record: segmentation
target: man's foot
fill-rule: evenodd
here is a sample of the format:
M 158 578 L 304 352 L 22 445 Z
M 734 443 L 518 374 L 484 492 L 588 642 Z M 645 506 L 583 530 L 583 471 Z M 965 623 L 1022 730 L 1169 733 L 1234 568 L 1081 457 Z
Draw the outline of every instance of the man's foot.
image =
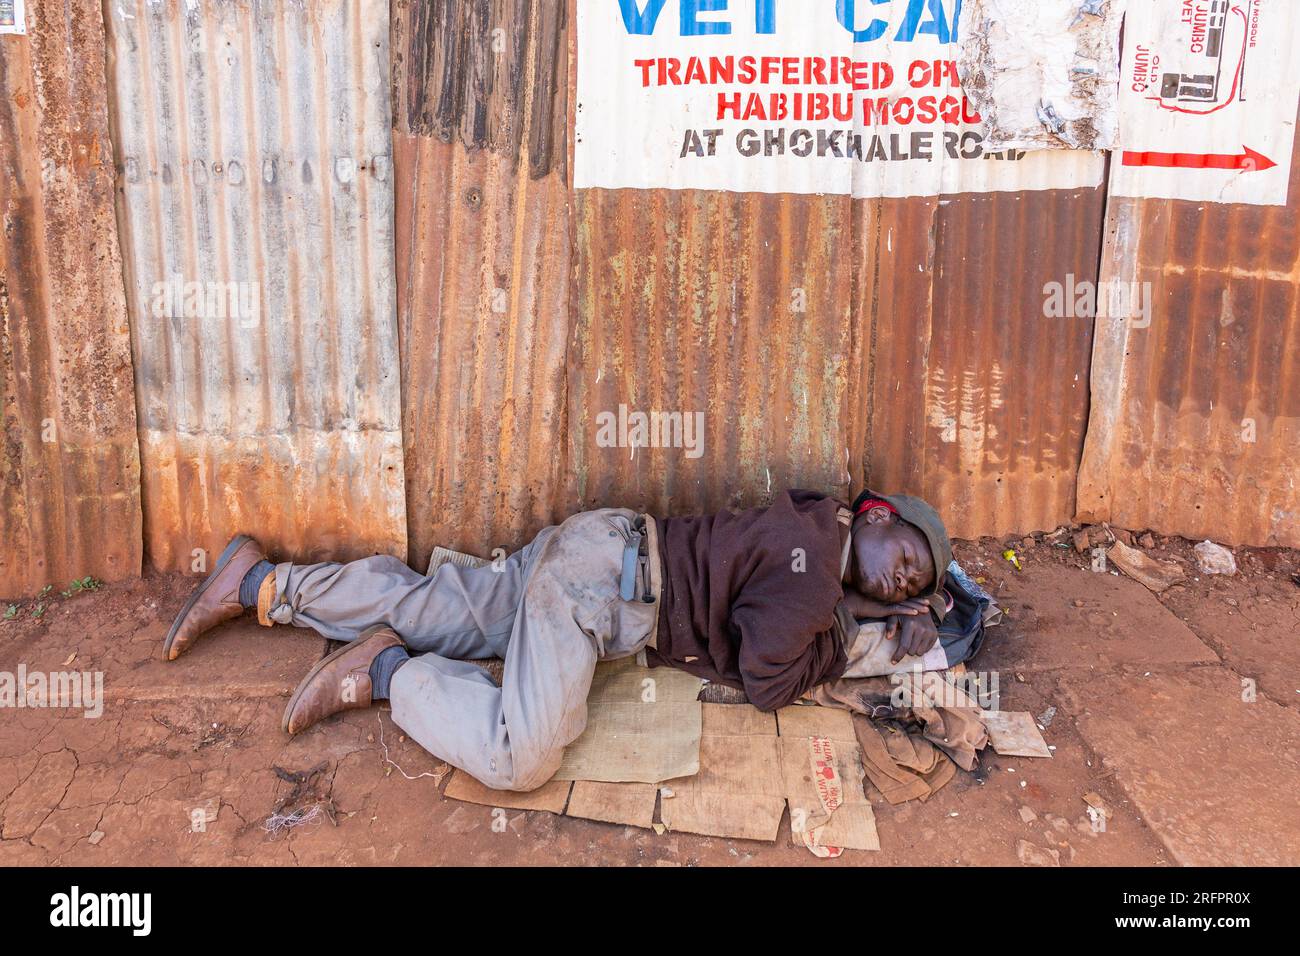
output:
M 174 660 L 191 647 L 199 637 L 219 624 L 241 615 L 245 609 L 240 602 L 240 585 L 246 573 L 264 558 L 260 545 L 250 537 L 239 534 L 230 542 L 222 553 L 213 572 L 195 591 L 176 618 L 165 639 L 164 652 L 166 659 Z
M 288 734 L 295 735 L 325 718 L 346 710 L 366 708 L 372 705 L 372 687 L 370 668 L 376 657 L 388 648 L 403 646 L 403 642 L 393 630 L 386 626 L 377 626 L 366 631 L 355 641 L 339 649 L 318 662 L 298 686 L 291 698 L 284 713 L 283 728 Z

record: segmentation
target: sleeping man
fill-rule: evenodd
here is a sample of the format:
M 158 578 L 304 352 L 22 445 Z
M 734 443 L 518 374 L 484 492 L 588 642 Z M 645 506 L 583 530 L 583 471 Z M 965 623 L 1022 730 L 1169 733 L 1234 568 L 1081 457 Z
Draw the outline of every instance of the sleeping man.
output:
M 863 492 L 851 509 L 832 497 L 790 490 L 768 507 L 703 516 L 660 518 L 619 508 L 582 512 L 542 532 L 519 552 L 481 568 L 445 564 L 425 577 L 390 555 L 346 563 L 270 564 L 253 538 L 237 535 L 181 611 L 165 638 L 164 655 L 173 661 L 218 624 L 255 609 L 261 624 L 306 627 L 345 645 L 315 665 L 289 699 L 283 729 L 293 735 L 339 712 L 388 699 L 394 721 L 422 747 L 494 789 L 527 791 L 546 783 L 559 767 L 564 751 L 585 729 L 587 696 L 597 662 L 642 653 L 650 665 L 674 667 L 742 690 L 762 711 L 779 709 L 850 669 L 858 618 L 884 619 L 895 662 L 930 651 L 946 610 L 944 575 L 952 556 L 944 525 L 935 510 L 918 498 Z M 501 685 L 472 660 L 504 659 Z

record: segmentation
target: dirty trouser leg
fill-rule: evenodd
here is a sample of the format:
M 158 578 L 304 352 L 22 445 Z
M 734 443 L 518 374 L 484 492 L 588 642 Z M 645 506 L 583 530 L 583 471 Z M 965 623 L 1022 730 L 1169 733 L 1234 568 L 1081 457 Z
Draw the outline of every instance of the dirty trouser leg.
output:
M 620 598 L 619 583 L 624 549 L 638 516 L 631 511 L 607 509 L 578 515 L 539 538 L 525 565 L 523 593 L 504 655 L 506 668 L 500 689 L 475 667 L 430 654 L 413 659 L 395 672 L 390 689 L 394 721 L 426 749 L 497 790 L 529 790 L 541 786 L 558 770 L 565 747 L 585 730 L 587 697 L 597 659 L 629 656 L 638 652 L 652 636 L 657 620 L 659 589 L 655 567 L 654 603 L 626 602 Z
M 273 622 L 314 629 L 331 640 L 352 641 L 369 626 L 385 624 L 392 628 L 414 652 L 433 652 L 448 658 L 480 659 L 504 655 L 530 564 L 543 541 L 554 529 L 549 529 L 522 550 L 492 566 L 474 569 L 445 564 L 431 576 L 422 576 L 394 557 L 378 556 L 343 564 L 329 563 L 310 565 L 281 564 L 276 567 L 276 598 L 269 615 Z

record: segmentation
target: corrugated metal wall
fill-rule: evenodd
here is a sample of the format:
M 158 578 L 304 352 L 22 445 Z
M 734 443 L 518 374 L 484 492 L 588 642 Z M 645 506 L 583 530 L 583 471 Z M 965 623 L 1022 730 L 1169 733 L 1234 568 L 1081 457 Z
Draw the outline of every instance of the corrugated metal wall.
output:
M 436 544 L 488 555 L 496 547 L 511 548 L 567 513 L 572 482 L 567 471 L 566 367 L 570 284 L 566 11 L 562 4 L 512 0 L 418 3 L 395 0 L 393 21 L 398 300 L 401 329 L 411 562 L 422 568 Z
M 106 6 L 108 63 L 98 4 L 44 0 L 28 7 L 40 25 L 29 36 L 0 39 L 0 190 L 5 444 L 0 591 L 20 592 L 81 573 L 110 577 L 136 572 L 144 556 L 162 567 L 197 570 L 193 555 L 247 529 L 281 553 L 304 558 L 390 552 L 422 565 L 435 543 L 487 554 L 581 508 L 617 503 L 673 513 L 754 504 L 793 484 L 849 494 L 864 483 L 936 499 L 959 537 L 1048 529 L 1075 516 L 1237 542 L 1299 544 L 1296 261 L 1300 248 L 1294 209 L 1113 200 L 1102 243 L 1102 188 L 889 200 L 675 191 L 571 190 L 577 0 L 302 0 L 131 0 Z M 1151 281 L 1158 307 L 1150 329 L 1090 321 L 1046 317 L 1044 285 L 1097 276 L 1107 281 Z M 620 409 L 704 414 L 703 452 L 601 447 L 597 417 Z M 112 116 L 119 188 L 116 236 L 106 112 Z M 38 425 L 54 419 L 57 440 L 45 443 Z
M 1103 191 L 1099 188 L 858 202 L 854 233 L 859 255 L 855 302 L 854 422 L 851 437 L 855 483 L 919 494 L 941 506 L 951 534 L 968 538 L 1058 527 L 1073 518 L 1077 470 L 1088 416 L 1088 370 L 1094 324 L 1085 318 L 1046 318 L 1044 287 L 1072 276 L 1089 281 L 1097 274 Z
M 131 314 L 144 476 L 143 495 L 147 555 L 160 567 L 191 569 L 193 550 L 220 548 L 234 531 L 252 531 L 277 552 L 297 557 L 405 554 L 406 529 L 393 246 L 393 185 L 387 0 L 305 0 L 288 4 L 266 0 L 124 0 L 109 5 L 114 131 L 121 176 L 120 212 Z M 238 302 L 193 304 L 189 283 L 199 292 L 234 290 Z
M 29 35 L 0 37 L 0 378 L 3 390 L 3 450 L 0 456 L 0 595 L 14 597 L 89 574 L 109 581 L 139 573 L 141 566 L 139 468 L 128 327 L 113 202 L 114 182 L 104 70 L 104 33 L 99 4 L 93 0 L 28 0 Z
M 1092 369 L 1094 399 L 1078 495 L 1080 517 L 1226 543 L 1300 547 L 1300 195 L 1300 149 L 1291 171 L 1289 206 L 1272 207 L 1111 198 L 1106 225 L 1102 281 L 1149 283 L 1154 307 L 1149 325 L 1100 319 Z
M 952 533 L 966 537 L 1054 527 L 1073 517 L 1076 474 L 1087 418 L 1091 322 L 1044 318 L 1045 283 L 1097 276 L 1103 189 L 1040 190 L 1043 167 L 1026 164 L 1023 192 L 978 193 L 1002 159 L 961 167 L 971 192 L 940 198 L 850 200 L 846 197 L 591 189 L 576 194 L 575 338 L 570 377 L 574 462 L 583 507 L 617 501 L 664 512 L 762 504 L 784 487 L 805 486 L 851 495 L 864 485 L 925 495 L 941 505 Z M 595 416 L 620 407 L 705 412 L 706 452 L 694 461 L 677 450 L 609 449 L 597 445 Z M 1079 154 L 1057 154 L 1052 160 L 1081 167 L 1102 162 Z
M 517 0 L 412 7 L 395 41 L 399 180 L 413 191 L 400 199 L 399 264 L 413 560 L 421 561 L 436 542 L 476 549 L 520 542 L 539 525 L 582 508 L 613 503 L 676 512 L 761 503 L 783 486 L 806 485 L 849 494 L 864 483 L 920 493 L 942 503 L 954 534 L 970 537 L 1054 527 L 1072 520 L 1087 414 L 1092 322 L 1045 316 L 1045 284 L 1093 280 L 1098 270 L 1104 189 L 1059 190 L 959 195 L 938 199 L 880 200 L 674 191 L 582 190 L 567 200 L 553 162 L 538 168 L 525 130 L 561 130 L 538 118 L 538 104 L 551 104 L 555 72 L 543 57 L 568 50 L 569 89 L 575 81 L 574 0 L 559 44 L 534 42 L 540 21 L 551 37 L 557 8 Z M 692 459 L 677 449 L 602 448 L 597 440 L 597 415 L 631 409 L 705 413 L 705 453 Z
M 756 504 L 789 486 L 835 489 L 847 484 L 846 400 L 853 387 L 847 374 L 851 344 L 850 311 L 853 263 L 843 240 L 850 232 L 852 205 L 847 198 L 681 191 L 591 189 L 577 194 L 575 330 L 571 363 L 573 464 L 583 508 L 616 502 L 661 513 L 697 511 Z M 703 444 L 695 458 L 687 448 L 601 447 L 598 415 L 618 416 L 622 404 L 630 412 L 702 413 Z

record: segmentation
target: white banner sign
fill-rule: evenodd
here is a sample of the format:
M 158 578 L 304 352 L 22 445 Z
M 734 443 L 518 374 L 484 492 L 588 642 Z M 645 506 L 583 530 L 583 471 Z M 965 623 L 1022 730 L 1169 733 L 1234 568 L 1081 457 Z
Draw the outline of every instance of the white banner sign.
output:
M 1136 0 L 1128 5 L 1121 87 L 1121 147 L 1113 163 L 1112 190 L 1115 195 L 1263 205 L 1286 205 L 1300 91 L 1300 2 L 1296 0 Z
M 695 189 L 884 197 L 927 196 L 965 192 L 1093 187 L 1101 184 L 1102 154 L 1082 151 L 986 152 L 977 114 L 962 91 L 957 69 L 961 0 L 578 0 L 578 91 L 575 180 L 577 187 Z
M 0 34 L 26 34 L 24 0 L 0 0 Z

